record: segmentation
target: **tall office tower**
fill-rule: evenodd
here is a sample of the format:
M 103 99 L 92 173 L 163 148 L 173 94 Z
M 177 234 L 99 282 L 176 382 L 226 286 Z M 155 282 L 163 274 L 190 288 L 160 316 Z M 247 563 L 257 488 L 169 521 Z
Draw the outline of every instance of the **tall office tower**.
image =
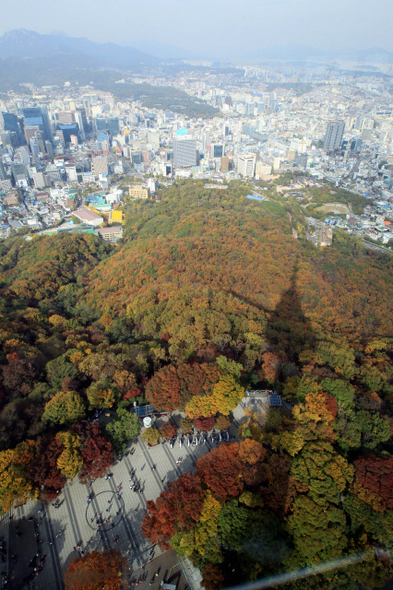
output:
M 174 141 L 174 164 L 177 168 L 181 168 L 195 166 L 197 165 L 197 159 L 196 140 L 187 135 L 179 135 Z
M 53 158 L 54 155 L 53 146 L 51 142 L 46 140 L 45 143 L 45 149 L 50 158 Z
M 324 150 L 329 151 L 335 150 L 341 147 L 344 132 L 345 124 L 343 121 L 338 121 L 334 122 L 328 122 L 327 129 L 324 142 Z
M 142 152 L 140 151 L 133 151 L 131 154 L 131 162 L 132 166 L 139 165 L 142 163 Z
M 229 158 L 226 156 L 225 156 L 221 158 L 221 167 L 220 169 L 222 173 L 227 173 L 229 170 Z
M 95 120 L 95 126 L 96 132 L 105 131 L 107 130 L 108 124 L 107 126 L 107 121 L 105 118 L 101 117 L 97 117 Z
M 86 119 L 90 119 L 90 121 L 92 117 L 91 102 L 91 98 L 89 97 L 84 97 L 83 100 L 83 106 L 85 111 Z
M 2 161 L 0 159 L 0 180 L 6 180 L 8 178 L 5 167 Z
M 255 156 L 239 156 L 238 161 L 238 173 L 245 177 L 253 177 L 254 175 L 255 167 L 255 163 L 256 161 Z
M 108 120 L 107 127 L 110 135 L 113 137 L 119 134 L 120 132 L 119 118 L 117 117 L 109 117 Z
M 74 112 L 75 120 L 78 124 L 81 137 L 82 141 L 86 139 L 86 133 L 89 132 L 90 128 L 86 117 L 86 113 L 84 108 L 79 108 Z
M 210 157 L 213 158 L 222 158 L 224 154 L 224 146 L 221 144 L 212 144 L 210 150 Z
M 29 144 L 30 144 L 30 148 L 33 158 L 38 158 L 39 152 L 39 148 L 37 143 L 34 137 L 32 139 L 31 137 Z
M 14 160 L 18 160 L 27 166 L 29 166 L 30 162 L 30 154 L 27 146 L 22 146 L 16 150 Z
M 148 135 L 147 141 L 151 146 L 154 151 L 158 150 L 160 146 L 160 136 L 158 131 L 154 130 L 149 130 L 147 135 Z
M 23 115 L 25 119 L 25 123 L 27 127 L 39 126 L 39 128 L 44 134 L 45 139 L 51 141 L 52 139 L 52 133 L 48 113 L 47 109 L 44 105 L 40 107 L 31 107 L 23 109 Z
M 62 131 L 65 144 L 67 144 L 71 142 L 71 135 L 77 136 L 78 138 L 79 132 L 79 128 L 77 123 L 67 125 L 63 124 L 58 125 L 58 129 Z
M 26 143 L 24 135 L 24 130 L 23 119 L 12 113 L 4 112 L 2 114 L 4 126 L 4 130 L 15 133 L 17 139 L 18 145 L 23 145 Z
M 94 175 L 98 178 L 100 174 L 108 174 L 108 160 L 106 156 L 100 156 L 96 157 L 92 157 L 92 171 Z
M 45 153 L 45 144 L 44 133 L 40 131 L 37 131 L 34 137 L 40 153 Z

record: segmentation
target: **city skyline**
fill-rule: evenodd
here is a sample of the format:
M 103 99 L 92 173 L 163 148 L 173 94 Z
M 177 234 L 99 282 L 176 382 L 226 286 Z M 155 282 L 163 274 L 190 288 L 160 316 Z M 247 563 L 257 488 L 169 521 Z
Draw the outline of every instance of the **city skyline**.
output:
M 18 0 L 12 6 L 3 8 L 0 35 L 14 29 L 23 28 L 45 34 L 60 30 L 70 36 L 85 37 L 100 43 L 111 42 L 134 47 L 149 40 L 183 48 L 200 56 L 223 57 L 242 57 L 264 48 L 304 45 L 327 51 L 359 51 L 375 47 L 393 51 L 393 42 L 389 28 L 389 24 L 393 15 L 393 5 L 386 0 L 378 0 L 371 5 L 361 5 L 353 0 L 321 2 L 317 5 L 309 0 L 250 1 L 244 10 L 235 0 L 218 0 L 213 5 L 206 0 L 201 0 L 197 6 L 174 0 L 169 5 L 155 0 L 148 0 L 142 5 L 121 0 L 112 6 L 102 0 L 87 0 L 82 4 L 72 0 L 64 7 L 54 5 L 47 0 L 40 0 L 33 6 L 25 0 Z

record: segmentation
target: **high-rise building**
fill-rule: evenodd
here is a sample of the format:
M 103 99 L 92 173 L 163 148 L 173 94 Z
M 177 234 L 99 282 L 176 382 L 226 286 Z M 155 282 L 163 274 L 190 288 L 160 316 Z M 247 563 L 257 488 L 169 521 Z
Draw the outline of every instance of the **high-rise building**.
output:
M 154 151 L 158 150 L 160 146 L 160 139 L 159 132 L 154 130 L 149 130 L 147 136 L 148 145 L 149 143 Z
M 222 158 L 224 154 L 224 146 L 221 144 L 212 144 L 210 150 L 210 157 L 213 158 Z
M 120 132 L 119 118 L 117 117 L 109 117 L 108 120 L 107 127 L 110 135 L 113 137 L 119 134 Z
M 71 142 L 71 136 L 73 135 L 78 137 L 79 133 L 79 128 L 77 123 L 72 123 L 74 124 L 62 124 L 58 125 L 58 129 L 62 131 L 64 139 L 64 142 L 67 144 Z
M 174 164 L 177 168 L 181 168 L 195 166 L 197 165 L 197 159 L 196 140 L 187 135 L 178 135 L 174 141 Z
M 100 174 L 108 174 L 108 160 L 106 156 L 100 156 L 96 157 L 92 157 L 92 171 L 94 175 L 98 178 Z
M 5 167 L 2 161 L 0 159 L 0 180 L 6 180 L 8 178 Z
M 306 168 L 307 166 L 308 157 L 307 154 L 297 154 L 294 159 L 294 164 L 302 168 Z
M 225 156 L 221 158 L 221 171 L 222 173 L 226 173 L 229 172 L 229 158 L 226 156 Z
M 52 143 L 49 141 L 45 141 L 45 149 L 49 157 L 53 158 L 54 154 Z
M 45 153 L 45 143 L 44 136 L 43 132 L 39 131 L 38 130 L 35 134 L 35 141 L 38 147 L 39 152 L 44 153 Z
M 83 142 L 86 138 L 85 132 L 88 131 L 88 125 L 86 117 L 85 110 L 83 109 L 79 109 L 73 113 L 75 118 L 75 122 L 78 124 L 80 136 Z
M 12 132 L 16 134 L 18 145 L 23 145 L 26 143 L 24 135 L 24 130 L 23 119 L 12 113 L 4 112 L 2 113 L 4 128 L 5 131 Z
M 26 141 L 29 145 L 30 140 L 35 137 L 35 133 L 40 131 L 40 127 L 38 125 L 36 126 L 26 126 L 24 130 Z
M 343 121 L 338 121 L 334 122 L 328 122 L 327 129 L 324 142 L 324 148 L 326 151 L 330 151 L 338 149 L 341 147 L 344 132 L 345 124 Z
M 107 120 L 105 118 L 101 117 L 97 117 L 95 120 L 95 127 L 97 132 L 104 131 L 106 131 L 108 126 L 107 124 Z
M 252 156 L 239 156 L 238 161 L 238 173 L 245 177 L 254 177 L 255 165 L 256 159 L 254 155 Z
M 43 133 L 46 140 L 52 140 L 52 133 L 48 113 L 47 109 L 44 105 L 40 107 L 31 107 L 23 109 L 23 114 L 25 121 L 26 126 L 30 127 L 34 126 L 38 126 Z
M 142 152 L 140 151 L 133 151 L 131 154 L 131 160 L 132 166 L 138 165 L 142 163 Z

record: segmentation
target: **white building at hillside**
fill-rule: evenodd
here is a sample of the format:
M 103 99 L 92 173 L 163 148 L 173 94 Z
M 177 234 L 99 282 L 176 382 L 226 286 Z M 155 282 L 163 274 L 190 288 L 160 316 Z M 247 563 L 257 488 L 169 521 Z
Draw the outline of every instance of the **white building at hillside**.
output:
M 85 208 L 81 208 L 73 212 L 73 215 L 82 222 L 91 225 L 98 227 L 104 222 L 103 218 L 94 212 L 89 209 Z

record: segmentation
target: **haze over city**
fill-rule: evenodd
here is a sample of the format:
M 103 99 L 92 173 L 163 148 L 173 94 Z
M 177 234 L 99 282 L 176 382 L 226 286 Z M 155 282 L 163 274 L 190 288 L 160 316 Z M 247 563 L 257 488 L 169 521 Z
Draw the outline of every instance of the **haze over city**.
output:
M 361 50 L 378 47 L 388 50 L 393 50 L 391 27 L 393 15 L 393 4 L 388 0 L 377 0 L 373 2 L 360 2 L 356 0 L 323 0 L 319 2 L 312 0 L 251 0 L 244 5 L 236 0 L 202 0 L 196 3 L 180 0 L 165 2 L 161 0 L 147 0 L 143 2 L 120 0 L 114 3 L 104 0 L 71 0 L 66 3 L 55 3 L 51 0 L 42 0 L 32 3 L 27 0 L 18 0 L 12 3 L 3 3 L 0 35 L 12 29 L 24 28 L 42 33 L 61 31 L 71 36 L 82 36 L 98 42 L 112 42 L 134 46 L 149 40 L 179 46 L 198 55 L 213 57 L 230 57 L 245 56 L 258 49 L 268 47 L 280 47 L 295 44 L 307 45 L 331 51 Z

